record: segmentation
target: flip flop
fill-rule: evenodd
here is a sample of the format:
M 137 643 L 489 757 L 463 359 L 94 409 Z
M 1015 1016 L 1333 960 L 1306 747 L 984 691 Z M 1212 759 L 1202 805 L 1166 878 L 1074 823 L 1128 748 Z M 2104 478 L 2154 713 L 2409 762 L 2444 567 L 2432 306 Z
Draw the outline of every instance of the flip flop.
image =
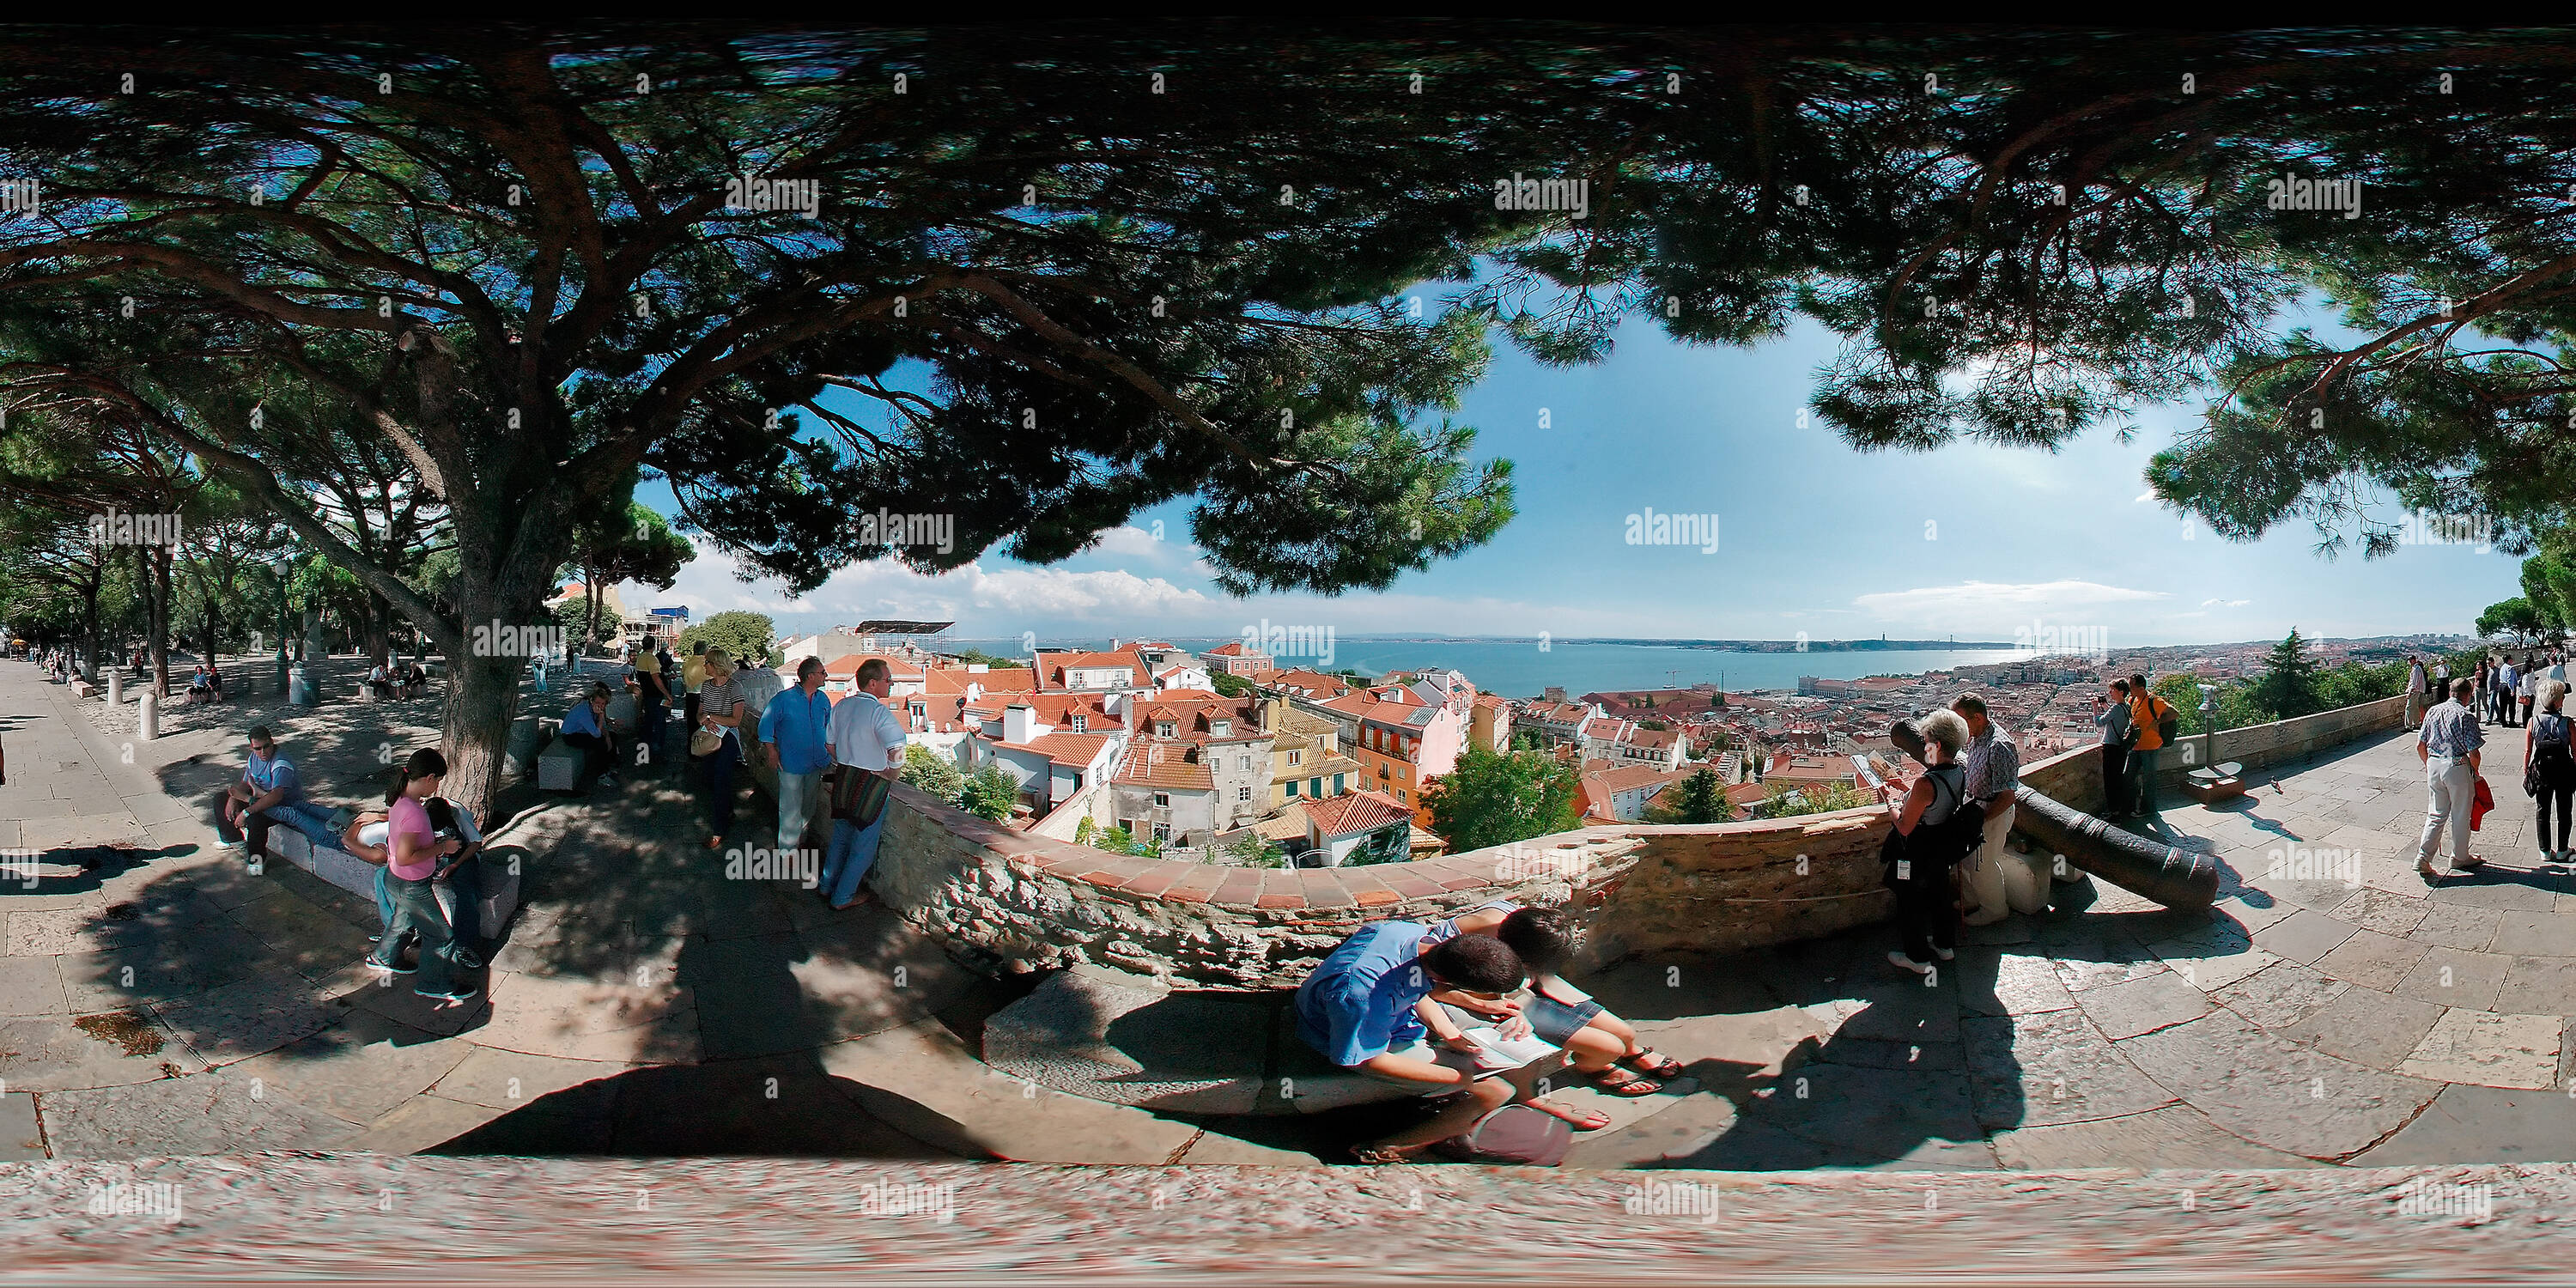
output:
M 1632 1055 L 1622 1057 L 1615 1063 L 1633 1072 L 1657 1079 L 1668 1080 L 1684 1075 L 1685 1067 L 1681 1062 L 1647 1047 Z
M 1595 1089 L 1609 1095 L 1625 1098 L 1637 1098 L 1653 1094 L 1663 1089 L 1661 1083 L 1613 1066 L 1589 1075 L 1587 1079 Z M 1618 1080 L 1610 1081 L 1611 1075 L 1618 1075 Z

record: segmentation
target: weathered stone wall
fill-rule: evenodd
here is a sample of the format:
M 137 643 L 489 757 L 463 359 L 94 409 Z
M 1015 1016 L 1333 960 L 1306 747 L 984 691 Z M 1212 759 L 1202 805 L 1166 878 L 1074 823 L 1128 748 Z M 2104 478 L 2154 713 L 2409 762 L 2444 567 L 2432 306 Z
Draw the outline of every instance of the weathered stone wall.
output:
M 1887 918 L 1892 899 L 1879 885 L 1878 848 L 1889 824 L 1878 806 L 1779 821 L 1693 826 L 1616 824 L 1419 862 L 1317 870 L 1261 869 L 1125 857 L 984 821 L 898 785 L 873 882 L 897 909 L 970 964 L 998 974 L 1096 963 L 1206 987 L 1290 988 L 1359 924 L 1388 918 L 1437 919 L 1491 899 L 1571 906 L 1578 914 L 1591 964 L 1665 954 L 1743 951 L 1813 938 Z M 2218 754 L 2253 768 L 2289 760 L 2402 722 L 2402 698 L 2221 733 Z M 2088 747 L 2028 765 L 2023 780 L 2046 795 L 2091 812 L 2103 805 L 2098 751 Z M 2169 789 L 2200 759 L 2194 757 L 2159 774 Z

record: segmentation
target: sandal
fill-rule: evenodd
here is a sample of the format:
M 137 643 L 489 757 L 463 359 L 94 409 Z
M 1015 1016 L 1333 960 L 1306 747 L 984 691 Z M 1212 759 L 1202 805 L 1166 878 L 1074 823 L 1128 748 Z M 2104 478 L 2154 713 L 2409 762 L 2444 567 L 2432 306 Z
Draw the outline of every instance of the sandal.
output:
M 1354 1144 L 1348 1148 L 1350 1153 L 1359 1164 L 1374 1166 L 1406 1165 L 1415 1161 L 1413 1152 L 1391 1149 L 1379 1148 L 1364 1144 Z
M 1685 1067 L 1680 1061 L 1663 1055 L 1650 1047 L 1644 1047 L 1634 1054 L 1621 1057 L 1616 1063 L 1620 1066 L 1655 1079 L 1668 1080 L 1684 1075 Z
M 1609 1116 L 1597 1110 L 1575 1110 L 1543 1100 L 1526 1101 L 1530 1106 L 1568 1123 L 1576 1131 L 1595 1131 L 1608 1127 L 1611 1123 Z
M 1587 1079 L 1595 1089 L 1607 1094 L 1624 1098 L 1635 1098 L 1653 1094 L 1662 1090 L 1662 1084 L 1652 1079 L 1641 1077 L 1615 1066 L 1587 1075 Z

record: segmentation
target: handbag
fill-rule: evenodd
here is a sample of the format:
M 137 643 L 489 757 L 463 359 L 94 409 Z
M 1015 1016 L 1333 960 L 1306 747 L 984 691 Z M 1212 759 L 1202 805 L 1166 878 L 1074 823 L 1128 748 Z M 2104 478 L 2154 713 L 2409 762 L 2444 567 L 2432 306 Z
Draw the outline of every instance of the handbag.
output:
M 702 727 L 693 733 L 688 745 L 689 754 L 694 758 L 701 758 L 712 755 L 723 745 L 723 735 L 714 730 Z
M 830 787 L 830 817 L 836 821 L 848 821 L 862 828 L 874 825 L 890 796 L 891 783 L 882 775 L 848 766 L 835 766 Z

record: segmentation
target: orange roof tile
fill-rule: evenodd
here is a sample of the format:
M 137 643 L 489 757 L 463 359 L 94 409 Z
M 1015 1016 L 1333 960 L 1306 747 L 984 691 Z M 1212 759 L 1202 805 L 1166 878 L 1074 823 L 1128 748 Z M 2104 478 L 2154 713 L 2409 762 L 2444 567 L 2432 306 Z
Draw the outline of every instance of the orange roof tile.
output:
M 1328 838 L 1375 830 L 1412 817 L 1412 809 L 1390 797 L 1372 790 L 1358 789 L 1341 796 L 1306 803 L 1306 812 L 1319 834 Z

